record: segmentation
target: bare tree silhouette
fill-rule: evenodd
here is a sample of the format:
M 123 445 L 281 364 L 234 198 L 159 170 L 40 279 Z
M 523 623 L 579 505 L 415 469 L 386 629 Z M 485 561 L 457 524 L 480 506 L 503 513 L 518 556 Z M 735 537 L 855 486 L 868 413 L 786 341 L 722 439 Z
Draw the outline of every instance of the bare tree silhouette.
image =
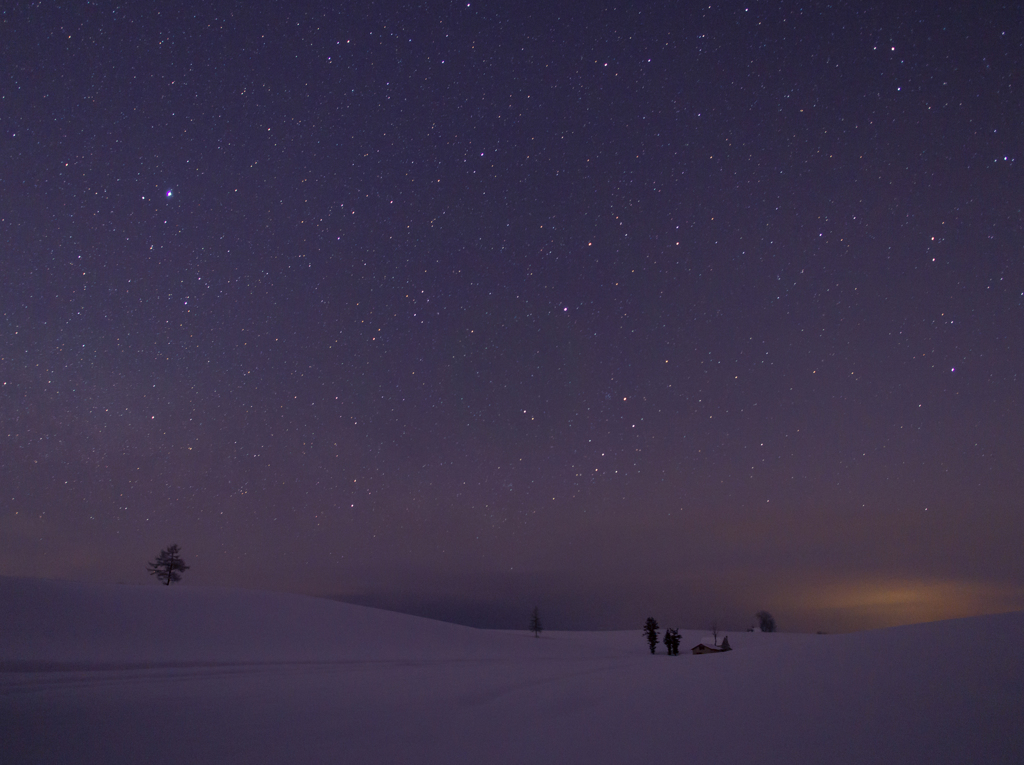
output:
M 179 556 L 180 550 L 178 544 L 173 544 L 161 551 L 154 562 L 147 564 L 149 573 L 156 576 L 166 585 L 181 580 L 181 572 L 190 569 Z
M 543 630 L 543 626 L 539 614 L 539 610 L 536 606 L 533 610 L 530 621 L 529 629 L 534 633 L 535 637 L 539 637 L 539 635 Z

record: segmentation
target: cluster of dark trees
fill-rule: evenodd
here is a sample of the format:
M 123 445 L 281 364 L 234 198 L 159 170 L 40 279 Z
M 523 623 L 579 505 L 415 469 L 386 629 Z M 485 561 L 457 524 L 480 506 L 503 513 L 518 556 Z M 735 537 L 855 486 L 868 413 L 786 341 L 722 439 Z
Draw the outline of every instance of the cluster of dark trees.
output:
M 754 616 L 758 621 L 760 632 L 774 632 L 777 630 L 777 626 L 773 616 L 768 611 L 760 611 Z
M 652 654 L 656 653 L 657 645 L 659 641 L 658 631 L 660 626 L 655 618 L 648 617 L 643 628 L 643 632 Z M 677 629 L 669 627 L 661 640 L 666 646 L 668 655 L 678 655 L 681 637 Z M 758 621 L 760 632 L 774 632 L 778 629 L 772 614 L 766 611 L 760 611 L 754 616 Z M 723 651 L 731 651 L 728 636 L 724 637 L 721 646 L 718 646 L 719 623 L 715 620 L 710 627 L 714 637 L 716 647 Z M 748 631 L 753 631 L 753 627 Z
M 649 616 L 644 625 L 644 634 L 650 648 L 651 653 L 654 654 L 658 643 L 658 633 L 659 625 L 656 619 Z M 679 655 L 679 650 L 681 637 L 677 629 L 670 628 L 666 630 L 662 640 L 666 647 L 668 655 Z
M 663 641 L 667 649 L 668 655 L 679 655 L 679 649 L 681 638 L 677 629 L 672 628 L 667 629 L 663 638 Z

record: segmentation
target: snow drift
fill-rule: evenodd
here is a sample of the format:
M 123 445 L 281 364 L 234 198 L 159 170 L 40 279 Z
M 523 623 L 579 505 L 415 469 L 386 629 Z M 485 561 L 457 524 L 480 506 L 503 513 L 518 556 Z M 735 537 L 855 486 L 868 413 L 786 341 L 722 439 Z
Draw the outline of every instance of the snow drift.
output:
M 687 649 L 708 637 L 703 631 L 683 633 L 683 656 L 651 655 L 640 632 L 542 633 L 480 630 L 315 598 L 227 589 L 91 585 L 0 577 L 0 764 L 12 763 L 527 763 L 624 763 L 654 760 L 715 763 L 1024 762 L 1024 660 L 1021 656 L 1024 612 L 836 636 L 728 633 L 733 652 L 691 657 Z

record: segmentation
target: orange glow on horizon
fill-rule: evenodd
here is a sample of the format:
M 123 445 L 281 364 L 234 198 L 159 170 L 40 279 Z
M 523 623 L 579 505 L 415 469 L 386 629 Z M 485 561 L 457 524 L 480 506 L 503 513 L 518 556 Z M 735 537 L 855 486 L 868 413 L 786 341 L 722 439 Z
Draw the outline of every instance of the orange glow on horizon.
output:
M 828 621 L 855 624 L 857 629 L 870 629 L 996 613 L 1024 610 L 1024 589 L 993 582 L 958 580 L 871 579 L 823 585 L 796 595 L 792 605 L 795 610 L 829 616 Z

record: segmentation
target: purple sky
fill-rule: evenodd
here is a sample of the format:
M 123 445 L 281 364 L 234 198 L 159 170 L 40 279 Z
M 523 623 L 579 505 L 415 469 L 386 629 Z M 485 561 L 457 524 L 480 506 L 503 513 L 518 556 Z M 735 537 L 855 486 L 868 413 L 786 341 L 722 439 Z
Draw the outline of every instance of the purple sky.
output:
M 145 563 L 174 541 L 191 567 L 182 585 L 241 585 L 323 594 L 486 626 L 524 626 L 535 603 L 551 628 L 638 627 L 649 613 L 684 627 L 746 627 L 763 607 L 786 629 L 841 630 L 1024 607 L 1024 230 L 1023 25 L 1017 4 L 829 7 L 824 4 L 383 3 L 21 4 L 0 17 L 0 573 L 146 583 Z

